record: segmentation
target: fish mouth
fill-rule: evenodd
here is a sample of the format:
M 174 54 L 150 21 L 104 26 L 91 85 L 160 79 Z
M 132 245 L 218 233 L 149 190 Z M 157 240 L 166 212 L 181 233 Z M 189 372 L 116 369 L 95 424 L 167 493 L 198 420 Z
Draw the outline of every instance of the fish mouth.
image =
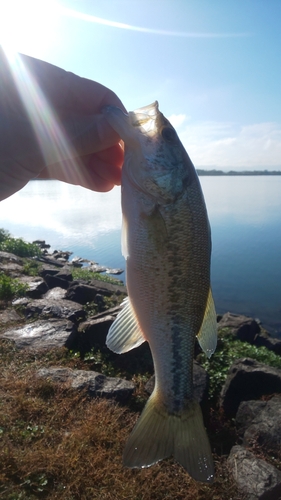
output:
M 156 101 L 149 105 L 142 107 L 131 112 L 129 112 L 129 117 L 130 123 L 134 128 L 139 128 L 141 132 L 147 135 L 153 135 L 158 132 L 163 125 L 162 113 L 160 113 L 159 108 L 158 101 Z
M 126 114 L 120 108 L 113 106 L 105 106 L 101 111 L 109 123 L 125 142 L 127 146 L 135 147 L 142 142 L 142 138 L 146 137 L 147 138 L 153 139 L 159 135 L 164 125 L 169 123 L 158 109 L 158 100 L 153 103 Z

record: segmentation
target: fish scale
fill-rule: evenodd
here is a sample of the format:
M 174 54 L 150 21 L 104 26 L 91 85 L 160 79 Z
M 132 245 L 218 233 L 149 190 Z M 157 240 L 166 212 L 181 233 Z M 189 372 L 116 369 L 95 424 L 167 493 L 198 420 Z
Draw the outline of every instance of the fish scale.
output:
M 147 467 L 171 455 L 198 481 L 212 482 L 214 474 L 212 456 L 199 405 L 193 398 L 193 367 L 194 345 L 196 335 L 201 346 L 209 357 L 216 348 L 216 316 L 210 286 L 210 266 L 211 244 L 210 230 L 206 208 L 199 181 L 194 168 L 173 127 L 157 108 L 159 104 L 155 103 L 125 115 L 119 108 L 107 107 L 104 113 L 110 124 L 125 142 L 125 159 L 122 174 L 122 209 L 123 215 L 122 248 L 126 261 L 128 298 L 108 333 L 107 344 L 109 348 L 118 353 L 126 352 L 145 341 L 149 342 L 155 368 L 155 388 L 125 446 L 123 461 L 127 467 Z

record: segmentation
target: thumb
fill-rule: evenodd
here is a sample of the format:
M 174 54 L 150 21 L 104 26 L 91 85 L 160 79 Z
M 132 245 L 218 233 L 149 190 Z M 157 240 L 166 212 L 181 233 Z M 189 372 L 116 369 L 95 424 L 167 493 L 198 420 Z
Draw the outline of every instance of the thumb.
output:
M 102 114 L 97 114 L 93 115 L 74 115 L 68 116 L 66 120 L 62 120 L 62 124 L 66 137 L 67 141 L 74 150 L 69 152 L 70 156 L 82 156 L 101 151 L 110 148 L 119 142 L 120 138 L 116 131 L 110 126 L 108 122 Z

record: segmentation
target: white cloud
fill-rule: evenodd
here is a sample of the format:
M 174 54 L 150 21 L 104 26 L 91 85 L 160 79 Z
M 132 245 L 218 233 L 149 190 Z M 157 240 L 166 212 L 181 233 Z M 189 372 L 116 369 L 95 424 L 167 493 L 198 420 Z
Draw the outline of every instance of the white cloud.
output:
M 281 124 L 272 122 L 268 122 L 239 126 L 234 123 L 212 122 L 197 122 L 187 121 L 185 115 L 173 115 L 173 123 L 178 130 L 179 136 L 192 160 L 196 167 L 227 169 L 281 169 Z
M 169 115 L 168 119 L 173 126 L 173 127 L 177 129 L 178 128 L 188 119 L 186 115 L 184 114 L 177 114 L 179 115 L 174 114 L 170 116 Z

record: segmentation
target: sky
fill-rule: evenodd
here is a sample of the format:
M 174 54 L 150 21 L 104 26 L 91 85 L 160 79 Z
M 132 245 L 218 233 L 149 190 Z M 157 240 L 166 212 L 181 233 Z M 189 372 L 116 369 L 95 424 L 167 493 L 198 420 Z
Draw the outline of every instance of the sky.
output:
M 11 47 L 22 53 L 44 60 L 79 75 L 99 82 L 113 90 L 120 98 L 128 110 L 133 110 L 158 100 L 160 109 L 175 127 L 196 168 L 231 170 L 281 170 L 281 0 L 93 0 L 0 0 L 0 43 L 5 47 Z

